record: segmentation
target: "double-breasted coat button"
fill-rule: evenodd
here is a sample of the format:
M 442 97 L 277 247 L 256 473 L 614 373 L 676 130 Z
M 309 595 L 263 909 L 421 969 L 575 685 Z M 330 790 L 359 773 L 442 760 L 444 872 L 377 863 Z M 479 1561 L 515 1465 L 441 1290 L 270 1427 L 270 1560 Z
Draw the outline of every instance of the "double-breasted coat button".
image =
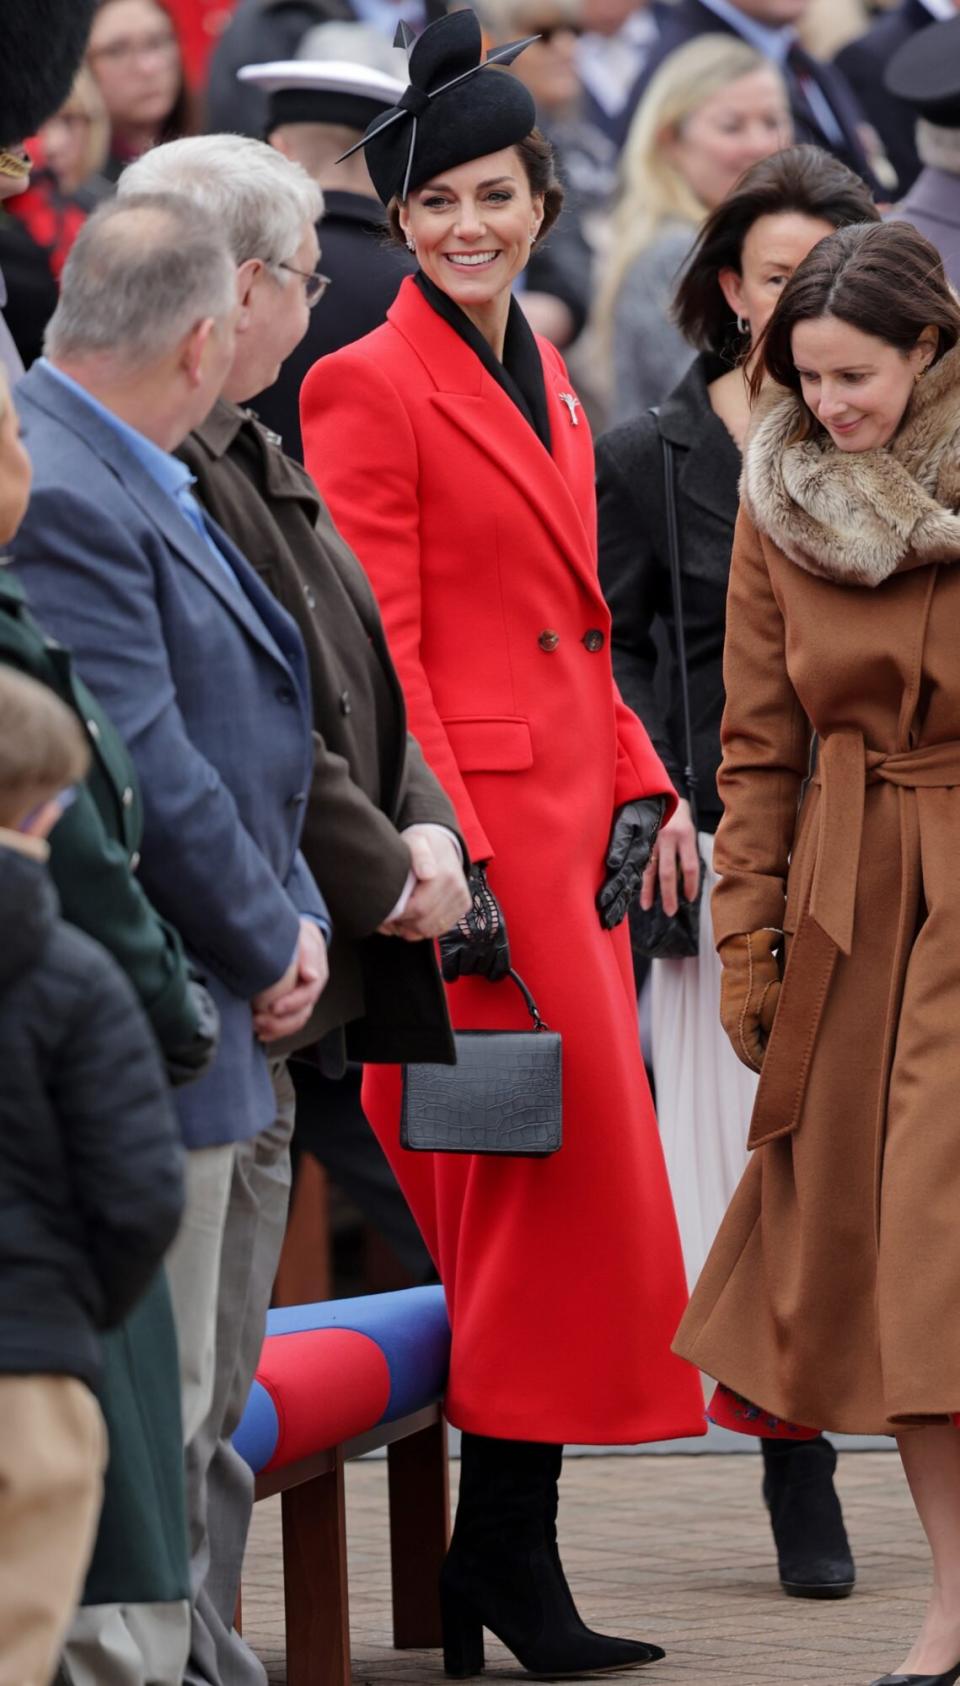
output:
M 287 798 L 287 805 L 291 807 L 297 807 L 303 805 L 307 799 L 305 792 L 302 791 L 294 793 Z
M 340 711 L 342 715 L 346 716 L 352 713 L 352 704 L 350 698 L 349 690 L 345 690 L 340 694 L 339 703 Z
M 134 851 L 130 858 L 129 864 L 131 872 L 136 873 L 140 864 L 141 856 L 139 851 Z
M 123 807 L 128 809 L 132 806 L 134 799 L 134 793 L 132 787 L 126 787 L 122 793 L 121 799 Z
M 284 684 L 277 687 L 276 692 L 277 699 L 284 703 L 293 704 L 296 700 L 296 693 L 292 686 Z
M 584 635 L 582 641 L 588 652 L 593 653 L 597 653 L 603 649 L 605 642 L 605 635 L 600 629 L 589 629 Z
M 559 644 L 560 640 L 559 634 L 555 631 L 550 629 L 546 629 L 539 634 L 538 643 L 540 649 L 548 653 L 555 651 Z

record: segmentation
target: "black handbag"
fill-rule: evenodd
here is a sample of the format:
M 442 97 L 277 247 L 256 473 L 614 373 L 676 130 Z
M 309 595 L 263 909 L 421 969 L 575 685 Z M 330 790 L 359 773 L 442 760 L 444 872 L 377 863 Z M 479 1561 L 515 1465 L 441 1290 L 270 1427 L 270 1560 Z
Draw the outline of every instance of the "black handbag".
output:
M 521 991 L 533 1023 L 532 1030 L 460 1030 L 455 1033 L 457 1064 L 417 1064 L 404 1067 L 400 1132 L 401 1147 L 414 1151 L 542 1158 L 557 1152 L 562 1144 L 562 1038 L 543 1022 L 530 991 L 513 969 L 507 974 Z
M 652 907 L 643 911 L 637 899 L 628 912 L 633 957 L 644 960 L 697 957 L 699 950 L 700 916 L 705 864 L 700 856 L 698 885 L 694 897 L 687 901 L 680 890 L 678 912 L 668 916 L 663 909 L 658 882 Z M 684 730 L 684 776 L 694 829 L 698 830 L 696 795 L 697 776 L 695 770 L 681 581 L 674 456 L 672 443 L 661 434 L 667 539 Z M 655 407 L 651 413 L 659 415 Z

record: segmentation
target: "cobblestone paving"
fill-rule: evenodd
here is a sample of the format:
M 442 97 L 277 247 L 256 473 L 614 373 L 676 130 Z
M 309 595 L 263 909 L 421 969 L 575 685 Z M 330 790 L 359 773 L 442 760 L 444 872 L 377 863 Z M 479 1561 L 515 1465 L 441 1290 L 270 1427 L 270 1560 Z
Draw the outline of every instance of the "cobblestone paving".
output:
M 926 1593 L 927 1553 L 893 1452 L 850 1452 L 840 1458 L 839 1485 L 859 1571 L 858 1589 L 849 1601 L 820 1603 L 787 1599 L 779 1591 L 760 1488 L 760 1459 L 747 1455 L 593 1457 L 568 1460 L 563 1479 L 560 1525 L 564 1559 L 583 1613 L 594 1625 L 663 1643 L 669 1653 L 665 1662 L 623 1678 L 657 1686 L 864 1686 L 899 1662 L 921 1615 Z M 443 1677 L 439 1652 L 394 1652 L 390 1645 L 385 1462 L 373 1460 L 347 1467 L 354 1681 L 372 1686 L 441 1686 Z M 246 1634 L 267 1665 L 271 1686 L 284 1686 L 282 1594 L 279 1567 L 279 1499 L 257 1506 L 243 1591 Z M 517 1673 L 507 1654 L 488 1638 L 486 1679 L 496 1681 Z

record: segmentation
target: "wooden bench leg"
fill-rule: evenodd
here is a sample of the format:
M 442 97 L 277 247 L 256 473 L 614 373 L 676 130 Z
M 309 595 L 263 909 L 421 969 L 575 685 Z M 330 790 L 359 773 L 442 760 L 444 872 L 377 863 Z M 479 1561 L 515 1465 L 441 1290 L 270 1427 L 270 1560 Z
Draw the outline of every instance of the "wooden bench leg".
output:
M 394 1643 L 397 1649 L 438 1647 L 442 1642 L 438 1578 L 450 1536 L 450 1504 L 446 1425 L 441 1417 L 436 1423 L 388 1446 L 388 1465 Z
M 287 1686 L 350 1686 L 351 1674 L 343 1462 L 338 1454 L 335 1469 L 283 1492 L 282 1498 L 283 1557 L 286 1624 Z

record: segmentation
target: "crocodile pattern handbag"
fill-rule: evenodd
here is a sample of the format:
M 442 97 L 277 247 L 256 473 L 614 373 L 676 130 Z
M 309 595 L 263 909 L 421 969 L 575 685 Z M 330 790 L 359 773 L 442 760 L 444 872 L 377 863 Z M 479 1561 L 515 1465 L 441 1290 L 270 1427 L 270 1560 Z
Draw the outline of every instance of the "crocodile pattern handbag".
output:
M 400 1133 L 401 1147 L 414 1151 L 540 1158 L 556 1153 L 562 1145 L 562 1038 L 543 1022 L 532 996 L 515 970 L 507 974 L 522 992 L 533 1023 L 532 1030 L 463 1030 L 455 1033 L 456 1065 L 420 1064 L 404 1067 Z

